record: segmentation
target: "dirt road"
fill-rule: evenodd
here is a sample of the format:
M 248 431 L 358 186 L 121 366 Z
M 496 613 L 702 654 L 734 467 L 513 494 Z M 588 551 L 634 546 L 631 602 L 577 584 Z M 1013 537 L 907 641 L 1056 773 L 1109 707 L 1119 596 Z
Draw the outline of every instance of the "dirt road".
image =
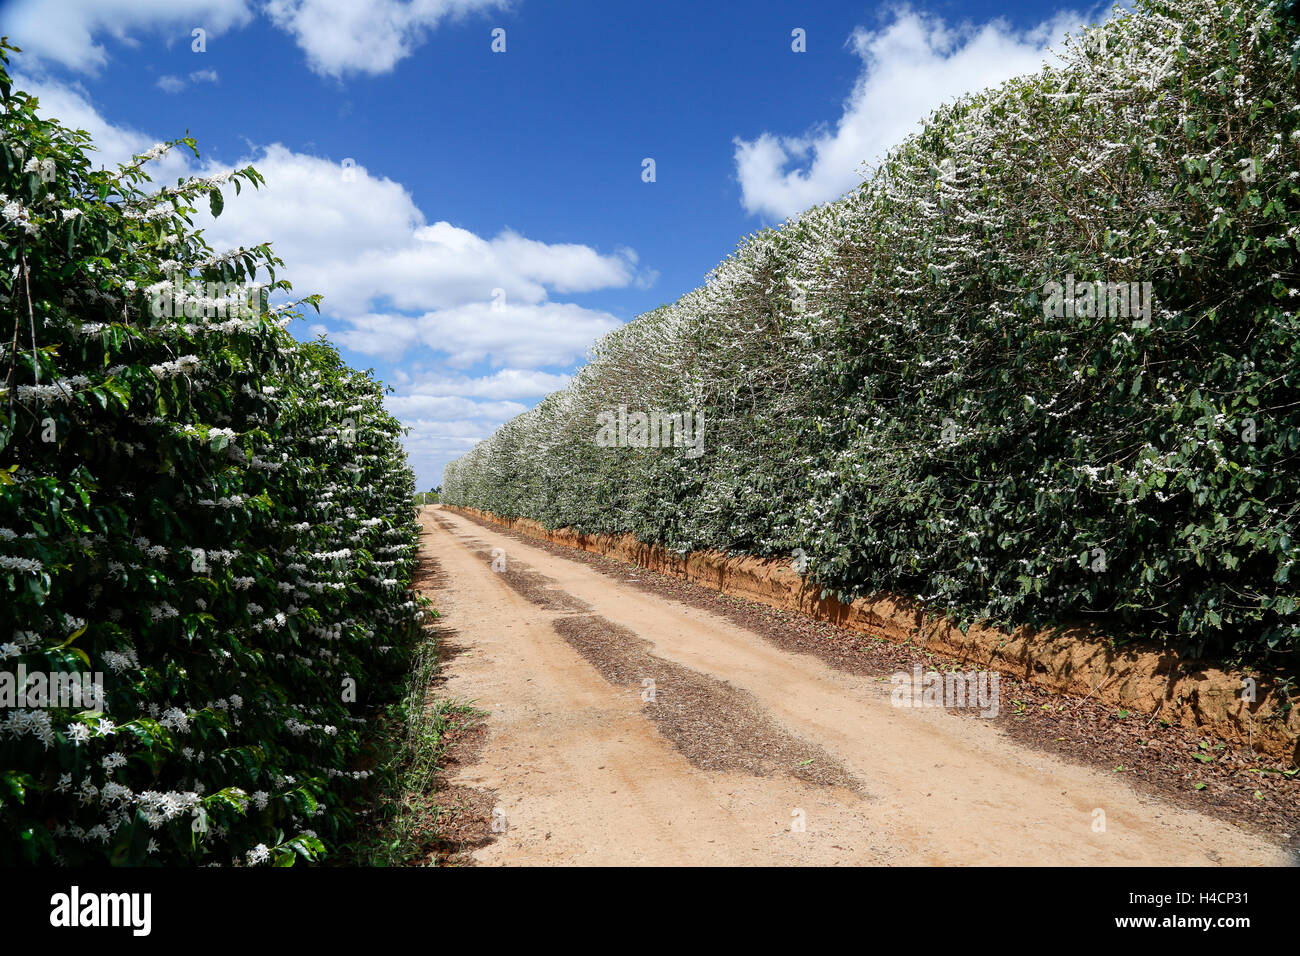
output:
M 1290 863 L 1281 849 L 1253 833 L 1138 793 L 1113 774 L 1069 764 L 1016 743 L 984 721 L 950 714 L 943 709 L 893 707 L 888 680 L 845 673 L 809 655 L 788 652 L 712 613 L 677 603 L 436 507 L 422 509 L 424 550 L 441 565 L 440 588 L 428 592 L 463 651 L 447 663 L 444 694 L 472 700 L 488 713 L 486 737 L 474 766 L 462 767 L 452 783 L 493 792 L 500 836 L 472 853 L 480 864 L 959 864 L 1272 865 Z

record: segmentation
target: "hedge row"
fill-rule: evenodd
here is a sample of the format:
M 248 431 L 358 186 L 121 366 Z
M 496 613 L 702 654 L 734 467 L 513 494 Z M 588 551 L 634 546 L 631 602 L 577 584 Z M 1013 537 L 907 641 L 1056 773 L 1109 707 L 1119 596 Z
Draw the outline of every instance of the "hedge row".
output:
M 747 239 L 697 290 L 610 333 L 571 382 L 445 469 L 443 500 L 590 532 L 624 532 L 683 551 L 702 548 L 806 557 L 809 576 L 844 598 L 881 590 L 910 596 L 957 619 L 1045 625 L 1082 620 L 1103 624 L 1111 635 L 1171 641 L 1183 650 L 1275 656 L 1300 649 L 1300 606 L 1291 575 L 1300 552 L 1300 329 L 1295 310 L 1300 288 L 1300 102 L 1297 98 L 1297 32 L 1293 15 L 1267 4 L 1213 0 L 1140 0 L 1137 7 L 1070 38 L 1061 62 L 940 109 L 849 195 Z M 613 446 L 604 428 L 622 405 L 628 413 L 690 413 L 702 424 L 702 455 L 687 447 L 643 448 L 635 430 Z
M 366 775 L 363 709 L 402 668 L 423 614 L 407 591 L 415 559 L 414 484 L 400 445 L 401 427 L 382 407 L 382 385 L 347 366 L 324 340 L 300 345 L 285 329 L 297 306 L 268 308 L 270 294 L 288 288 L 267 245 L 215 254 L 192 224 L 195 202 L 222 211 L 222 187 L 262 184 L 252 167 L 145 193 L 147 163 L 190 139 L 160 145 L 115 172 L 92 169 L 87 135 L 37 117 L 33 98 L 10 87 L 6 44 L 0 52 L 0 336 L 0 693 L 0 862 L 289 864 L 298 856 L 314 859 L 347 834 Z M 102 674 L 103 698 L 41 698 L 42 686 L 69 674 Z M 23 699 L 3 696 L 21 674 L 40 675 Z

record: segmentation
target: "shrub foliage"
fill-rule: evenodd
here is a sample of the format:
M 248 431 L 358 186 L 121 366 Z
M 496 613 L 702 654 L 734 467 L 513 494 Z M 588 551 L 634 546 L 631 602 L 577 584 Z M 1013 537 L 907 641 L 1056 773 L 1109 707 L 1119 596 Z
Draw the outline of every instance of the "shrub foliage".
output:
M 270 296 L 289 288 L 268 245 L 215 253 L 192 224 L 198 202 L 221 212 L 224 187 L 261 186 L 255 169 L 185 180 L 151 193 L 146 164 L 174 148 L 195 149 L 191 139 L 161 145 L 114 172 L 92 168 L 88 136 L 37 116 L 35 99 L 10 87 L 6 55 L 0 66 L 0 300 L 4 340 L 0 348 L 0 656 L 5 673 L 102 673 L 104 697 L 68 707 L 7 705 L 0 710 L 0 862 L 282 864 L 319 855 L 348 830 L 364 770 L 361 708 L 401 667 L 422 615 L 407 590 L 414 562 L 413 481 L 399 443 L 402 428 L 382 407 L 382 385 L 347 366 L 324 340 L 301 345 L 285 329 L 298 304 L 270 308 Z
M 1271 655 L 1300 649 L 1300 613 L 1293 580 L 1300 487 L 1300 326 L 1295 315 L 1300 228 L 1300 111 L 1295 20 L 1269 4 L 1214 0 L 1140 0 L 1136 8 L 1071 37 L 1058 63 L 940 109 L 848 196 L 748 238 L 696 291 L 609 334 L 567 388 L 515 419 L 445 470 L 443 500 L 590 532 L 625 532 L 678 549 L 715 548 L 769 555 L 807 554 L 809 575 L 843 597 L 879 590 L 908 595 L 956 618 L 1037 624 L 1091 619 L 1116 636 L 1152 637 L 1196 649 Z M 704 419 L 704 453 L 599 446 L 597 416 L 621 405 L 631 410 L 694 411 Z M 1151 283 L 1151 321 L 1111 308 L 1048 309 L 1048 286 L 1074 282 Z

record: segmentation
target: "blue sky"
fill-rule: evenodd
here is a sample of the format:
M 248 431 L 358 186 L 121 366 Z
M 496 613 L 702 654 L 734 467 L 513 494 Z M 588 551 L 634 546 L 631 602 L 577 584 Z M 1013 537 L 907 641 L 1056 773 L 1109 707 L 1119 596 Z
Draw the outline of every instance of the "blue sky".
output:
M 159 165 L 158 181 L 253 162 L 269 180 L 262 193 L 228 198 L 225 214 L 206 229 L 215 247 L 272 241 L 299 293 L 324 293 L 323 313 L 293 327 L 299 337 L 328 333 L 355 367 L 371 367 L 396 389 L 388 407 L 413 429 L 407 443 L 421 489 L 439 484 L 443 465 L 565 381 L 600 334 L 692 289 L 745 235 L 843 193 L 859 181 L 859 168 L 908 134 L 929 109 L 952 97 L 1039 67 L 1066 30 L 1104 17 L 1106 5 L 932 1 L 915 3 L 661 2 L 650 4 L 519 0 L 16 0 L 0 6 L 0 30 L 25 51 L 11 65 L 21 86 L 40 95 L 45 113 L 92 132 L 109 163 L 188 131 L 200 141 L 201 161 L 172 156 Z M 792 50 L 794 29 L 806 31 L 806 53 Z M 492 52 L 495 29 L 505 30 L 505 52 Z M 643 182 L 644 159 L 654 159 L 655 182 Z

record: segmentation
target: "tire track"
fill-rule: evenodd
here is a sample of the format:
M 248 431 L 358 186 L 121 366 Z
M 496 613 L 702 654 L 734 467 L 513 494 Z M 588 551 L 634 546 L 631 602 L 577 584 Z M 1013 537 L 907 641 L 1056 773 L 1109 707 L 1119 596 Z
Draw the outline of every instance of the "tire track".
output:
M 478 763 L 461 768 L 455 782 L 497 794 L 498 839 L 473 851 L 475 862 L 494 864 L 816 865 L 851 864 L 1281 865 L 1294 861 L 1268 839 L 1135 791 L 1122 778 L 1025 748 L 983 720 L 954 717 L 942 709 L 895 708 L 879 677 L 841 671 L 810 655 L 782 648 L 712 611 L 677 602 L 454 515 L 425 508 L 426 546 L 441 560 L 448 583 L 439 607 L 466 650 L 448 665 L 446 691 L 490 713 Z M 653 699 L 642 699 L 647 678 L 654 681 Z

